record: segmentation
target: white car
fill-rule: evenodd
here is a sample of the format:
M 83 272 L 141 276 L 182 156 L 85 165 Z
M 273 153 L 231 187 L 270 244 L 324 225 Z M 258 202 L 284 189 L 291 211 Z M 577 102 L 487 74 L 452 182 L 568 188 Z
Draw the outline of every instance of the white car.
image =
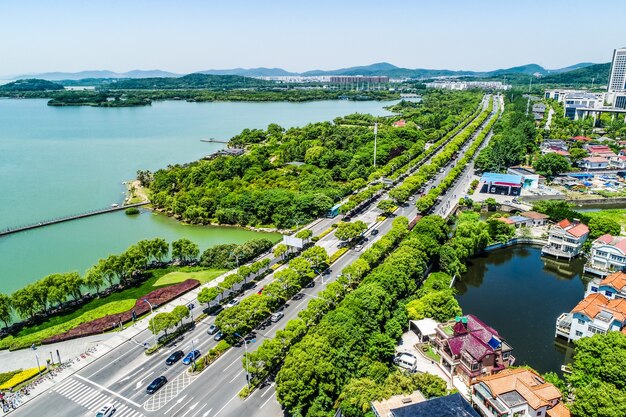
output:
M 271 321 L 275 323 L 279 321 L 283 316 L 284 318 L 284 313 L 280 312 L 277 312 L 271 315 Z
M 362 250 L 363 249 L 363 245 L 359 244 L 355 246 L 354 250 L 357 251 L 357 252 Z
M 109 417 L 113 415 L 113 414 L 116 410 L 113 404 L 104 404 L 96 414 L 96 417 Z
M 225 305 L 225 308 L 228 308 L 233 307 L 239 304 L 240 302 L 240 300 L 236 298 L 235 298 L 230 301 L 230 302 Z

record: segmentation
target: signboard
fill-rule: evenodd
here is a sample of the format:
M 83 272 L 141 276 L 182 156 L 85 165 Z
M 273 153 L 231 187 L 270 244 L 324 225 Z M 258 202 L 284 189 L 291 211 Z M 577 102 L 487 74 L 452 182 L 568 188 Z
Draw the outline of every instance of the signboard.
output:
M 287 235 L 283 236 L 283 243 L 288 246 L 297 248 L 302 249 L 304 245 L 304 243 L 303 239 L 298 238 L 291 236 L 285 236 Z

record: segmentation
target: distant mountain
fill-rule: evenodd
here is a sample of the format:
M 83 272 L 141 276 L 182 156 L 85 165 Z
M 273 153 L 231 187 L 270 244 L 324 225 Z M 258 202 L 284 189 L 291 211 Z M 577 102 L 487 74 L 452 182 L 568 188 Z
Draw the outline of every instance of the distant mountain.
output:
M 14 92 L 39 91 L 62 90 L 65 88 L 62 85 L 45 80 L 41 79 L 26 79 L 22 80 L 19 80 L 5 84 L 0 86 L 0 92 Z
M 195 73 L 176 78 L 168 77 L 126 79 L 113 82 L 107 86 L 110 89 L 152 89 L 156 90 L 179 89 L 226 89 L 266 87 L 275 86 L 275 82 L 233 75 L 216 75 Z
M 580 63 L 569 66 L 564 68 L 548 70 L 550 74 L 556 73 L 560 73 L 567 72 L 595 65 L 602 65 L 600 64 L 596 64 L 588 62 L 583 62 L 585 63 Z
M 139 78 L 162 77 L 179 77 L 179 74 L 158 70 L 135 70 L 123 73 L 118 73 L 107 70 L 89 70 L 74 73 L 62 72 L 51 72 L 39 74 L 22 75 L 12 78 L 17 79 L 24 79 L 36 77 L 36 78 L 55 81 L 62 80 L 78 80 L 90 78 L 92 79 L 117 78 Z
M 611 63 L 605 63 L 603 64 L 595 64 L 565 72 L 552 74 L 547 75 L 541 79 L 541 83 L 550 84 L 564 84 L 573 86 L 590 84 L 595 83 L 595 85 L 606 85 L 608 81 Z
M 219 75 L 235 75 L 251 77 L 281 76 L 290 76 L 299 75 L 296 73 L 292 73 L 280 68 L 270 68 L 261 67 L 257 68 L 251 68 L 249 69 L 241 68 L 218 70 L 214 69 L 202 71 L 196 72 L 202 74 Z

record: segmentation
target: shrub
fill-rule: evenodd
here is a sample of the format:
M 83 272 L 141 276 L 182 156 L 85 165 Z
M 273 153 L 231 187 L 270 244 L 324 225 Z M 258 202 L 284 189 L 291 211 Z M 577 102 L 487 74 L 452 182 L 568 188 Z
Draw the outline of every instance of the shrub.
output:
M 10 389 L 24 382 L 29 380 L 39 374 L 39 372 L 45 370 L 46 368 L 44 365 L 39 368 L 32 368 L 21 371 L 12 376 L 9 380 L 0 385 L 0 390 L 5 390 Z
M 140 210 L 136 207 L 130 207 L 125 210 L 125 214 L 128 215 L 135 215 L 140 214 Z

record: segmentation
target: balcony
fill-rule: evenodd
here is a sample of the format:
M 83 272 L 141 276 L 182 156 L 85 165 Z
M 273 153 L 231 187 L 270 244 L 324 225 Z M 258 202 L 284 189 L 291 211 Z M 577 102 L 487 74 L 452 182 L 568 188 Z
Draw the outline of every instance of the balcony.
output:
M 572 322 L 572 316 L 568 313 L 562 313 L 558 318 L 556 322 L 556 334 L 569 339 L 570 335 L 570 331 Z
M 599 276 L 603 278 L 616 271 L 613 269 L 609 269 L 602 267 L 597 266 L 592 264 L 593 263 L 588 262 L 584 267 L 584 272 Z
M 557 257 L 558 258 L 563 258 L 570 259 L 576 256 L 576 253 L 569 251 L 565 251 L 549 246 L 544 246 L 542 249 L 542 255 L 546 255 L 545 254 Z

